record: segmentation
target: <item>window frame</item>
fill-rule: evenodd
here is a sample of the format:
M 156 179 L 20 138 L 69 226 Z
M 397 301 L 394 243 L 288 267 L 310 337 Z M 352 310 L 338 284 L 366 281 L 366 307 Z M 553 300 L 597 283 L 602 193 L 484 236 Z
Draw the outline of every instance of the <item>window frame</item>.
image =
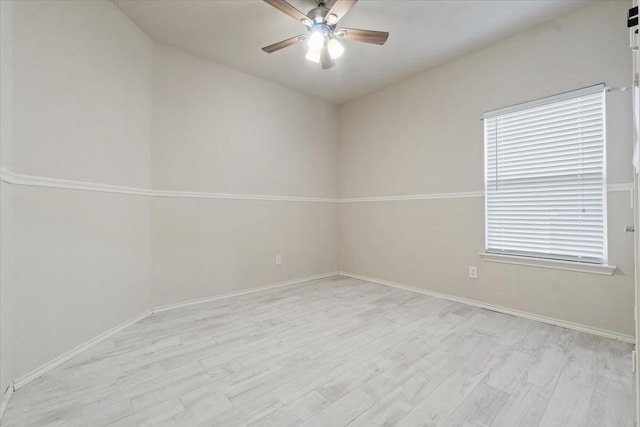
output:
M 607 139 L 606 86 L 601 83 L 595 85 L 550 96 L 486 112 L 482 117 L 483 123 L 484 165 L 484 188 L 485 196 L 484 200 L 485 228 L 484 251 L 481 255 L 485 261 L 530 265 L 551 268 L 592 272 L 597 271 L 601 265 L 608 274 L 613 274 L 614 267 L 608 266 L 608 222 L 607 177 Z M 602 259 L 582 259 L 578 254 L 575 257 L 540 253 L 541 254 L 521 252 L 514 250 L 497 250 L 489 247 L 489 188 L 488 169 L 489 161 L 486 119 L 500 116 L 541 106 L 560 102 L 585 96 L 593 95 L 599 92 L 601 96 L 602 124 L 602 224 L 603 230 L 602 253 Z

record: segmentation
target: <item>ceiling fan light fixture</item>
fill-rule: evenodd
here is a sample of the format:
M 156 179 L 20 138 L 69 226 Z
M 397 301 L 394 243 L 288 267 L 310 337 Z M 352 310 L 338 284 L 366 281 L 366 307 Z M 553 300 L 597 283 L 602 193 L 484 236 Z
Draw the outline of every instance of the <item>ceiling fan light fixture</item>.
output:
M 306 59 L 321 65 L 323 70 L 329 69 L 335 66 L 335 60 L 344 54 L 344 48 L 339 39 L 341 39 L 379 45 L 384 45 L 389 37 L 389 32 L 347 28 L 335 28 L 348 11 L 356 4 L 358 0 L 332 0 L 330 9 L 325 3 L 329 0 L 315 0 L 316 6 L 305 15 L 286 0 L 262 0 L 306 26 L 306 33 L 261 48 L 264 52 L 273 53 L 303 40 L 307 42 L 308 49 L 306 55 Z
M 324 47 L 325 41 L 325 36 L 322 30 L 313 30 L 310 35 L 308 41 L 309 50 L 318 51 Z
M 340 57 L 344 52 L 344 48 L 340 42 L 334 38 L 333 38 L 327 43 L 327 48 L 332 59 L 336 59 Z
M 310 61 L 318 64 L 320 63 L 321 55 L 321 50 L 317 50 L 309 49 L 307 53 L 305 58 Z

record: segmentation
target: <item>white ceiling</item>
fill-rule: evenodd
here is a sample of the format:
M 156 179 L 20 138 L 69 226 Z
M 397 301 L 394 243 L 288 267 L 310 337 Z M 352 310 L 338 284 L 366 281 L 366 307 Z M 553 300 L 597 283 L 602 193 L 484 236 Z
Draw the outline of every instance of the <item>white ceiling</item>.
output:
M 344 40 L 345 52 L 332 69 L 322 70 L 319 65 L 305 60 L 305 45 L 301 43 L 271 54 L 263 53 L 262 47 L 304 32 L 305 26 L 260 0 L 113 0 L 116 5 L 153 39 L 291 88 L 340 104 L 376 90 L 457 56 L 515 33 L 584 5 L 588 0 L 493 0 L 489 1 L 401 0 L 360 0 L 341 21 L 338 26 L 391 32 L 384 47 Z M 290 0 L 292 4 L 305 13 L 315 6 L 313 0 Z

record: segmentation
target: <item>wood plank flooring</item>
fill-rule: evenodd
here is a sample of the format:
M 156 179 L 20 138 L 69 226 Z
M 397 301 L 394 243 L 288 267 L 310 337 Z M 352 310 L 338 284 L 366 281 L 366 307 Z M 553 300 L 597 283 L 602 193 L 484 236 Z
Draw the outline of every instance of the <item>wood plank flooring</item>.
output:
M 135 426 L 140 425 L 211 426 L 562 426 L 633 426 L 633 379 L 630 355 L 632 345 L 355 279 L 337 277 L 196 305 L 154 315 L 130 327 L 14 393 L 2 423 L 6 426 Z

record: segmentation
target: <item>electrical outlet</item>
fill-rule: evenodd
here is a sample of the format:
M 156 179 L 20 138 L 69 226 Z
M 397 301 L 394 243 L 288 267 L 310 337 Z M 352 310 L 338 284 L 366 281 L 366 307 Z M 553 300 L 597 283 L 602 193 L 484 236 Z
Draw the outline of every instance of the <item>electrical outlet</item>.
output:
M 469 278 L 473 279 L 477 279 L 478 275 L 477 268 L 476 266 L 469 266 L 468 270 L 468 274 Z
M 280 265 L 282 264 L 282 260 L 281 255 L 276 255 L 275 258 L 275 263 L 276 265 Z

